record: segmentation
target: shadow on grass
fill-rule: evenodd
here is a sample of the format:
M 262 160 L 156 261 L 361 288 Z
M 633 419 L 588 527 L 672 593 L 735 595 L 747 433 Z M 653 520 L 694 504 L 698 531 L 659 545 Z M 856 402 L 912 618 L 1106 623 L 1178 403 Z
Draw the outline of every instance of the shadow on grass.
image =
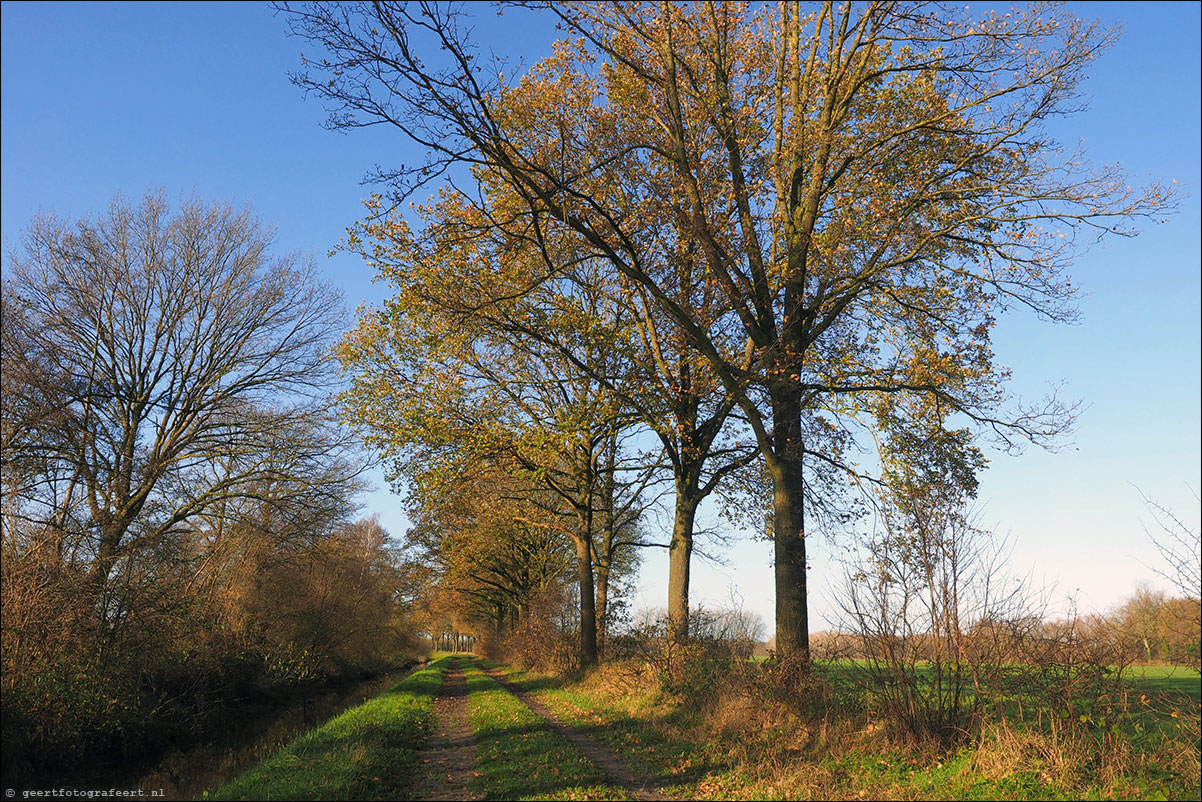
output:
M 670 739 L 655 731 L 652 724 L 646 720 L 624 715 L 616 715 L 595 723 L 572 722 L 572 726 L 579 732 L 604 744 L 633 770 L 646 776 L 652 783 L 647 787 L 662 791 L 673 786 L 694 784 L 713 774 L 720 774 L 734 770 L 737 765 L 733 758 L 715 755 L 694 743 Z M 663 724 L 673 729 L 689 723 L 690 714 L 683 711 L 674 711 L 662 719 Z
M 517 723 L 507 726 L 494 726 L 487 732 L 476 735 L 481 786 L 487 789 L 487 799 L 514 799 L 555 797 L 569 791 L 585 788 L 607 788 L 606 776 L 582 756 L 574 754 L 568 759 L 547 748 L 548 741 L 559 736 L 546 721 L 538 723 Z M 618 789 L 610 789 L 609 798 L 623 796 Z
M 523 692 L 532 693 L 544 690 L 557 690 L 573 683 L 570 678 L 563 678 L 547 676 L 529 676 L 519 673 L 508 677 L 509 680 Z
M 581 680 L 579 676 L 568 675 L 564 676 L 531 675 L 508 664 L 477 657 L 469 658 L 477 667 L 486 672 L 497 671 L 502 673 L 507 681 L 518 688 L 521 692 L 531 693 L 543 690 L 555 690 L 578 683 Z
M 1196 702 L 1202 701 L 1202 676 L 1198 671 L 1182 666 L 1135 666 L 1128 669 L 1125 679 L 1133 690 L 1149 693 L 1180 695 L 1190 697 Z
M 593 720 L 580 720 L 561 710 L 556 713 L 562 724 L 586 739 L 592 741 L 609 753 L 611 759 L 625 765 L 627 771 L 639 776 L 641 786 L 649 791 L 660 792 L 675 786 L 680 791 L 691 790 L 679 787 L 696 783 L 713 774 L 720 774 L 736 769 L 734 756 L 721 756 L 692 741 L 674 740 L 662 734 L 657 728 L 688 731 L 694 723 L 693 713 L 682 706 L 654 722 L 584 701 L 581 705 L 571 704 L 593 712 Z M 560 679 L 540 677 L 514 680 L 511 676 L 510 681 L 523 692 L 545 688 L 553 692 L 574 685 L 573 678 Z M 545 707 L 549 698 L 544 696 L 540 701 Z

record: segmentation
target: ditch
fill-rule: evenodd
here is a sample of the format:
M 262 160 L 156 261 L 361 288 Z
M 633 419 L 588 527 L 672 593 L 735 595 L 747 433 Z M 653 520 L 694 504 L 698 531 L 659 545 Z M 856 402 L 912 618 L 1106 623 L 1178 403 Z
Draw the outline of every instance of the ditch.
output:
M 374 697 L 401 680 L 413 667 L 326 689 L 305 697 L 273 705 L 255 704 L 241 710 L 233 710 L 227 727 L 183 748 L 175 748 L 139 766 L 130 765 L 106 767 L 56 783 L 53 787 L 95 790 L 104 789 L 143 791 L 144 797 L 168 800 L 199 799 L 204 791 L 219 786 L 257 763 L 291 740 L 346 710 Z M 96 799 L 115 798 L 97 794 Z

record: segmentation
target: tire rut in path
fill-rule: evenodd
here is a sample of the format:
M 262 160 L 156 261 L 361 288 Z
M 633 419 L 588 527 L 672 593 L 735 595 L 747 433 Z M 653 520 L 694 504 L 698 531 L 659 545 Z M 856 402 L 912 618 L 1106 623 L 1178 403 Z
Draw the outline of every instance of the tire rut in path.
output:
M 567 739 L 572 745 L 606 773 L 618 785 L 622 787 L 636 800 L 656 801 L 668 799 L 654 781 L 633 771 L 613 754 L 609 749 L 563 720 L 549 708 L 515 685 L 500 672 L 493 670 L 484 671 L 529 707 L 533 712 L 546 720 L 552 729 Z
M 419 800 L 477 800 L 481 797 L 470 789 L 469 782 L 476 764 L 476 747 L 473 728 L 470 720 L 466 679 L 458 660 L 454 659 L 450 664 L 434 704 L 435 729 L 423 750 L 418 754 L 419 768 L 412 787 L 413 798 Z

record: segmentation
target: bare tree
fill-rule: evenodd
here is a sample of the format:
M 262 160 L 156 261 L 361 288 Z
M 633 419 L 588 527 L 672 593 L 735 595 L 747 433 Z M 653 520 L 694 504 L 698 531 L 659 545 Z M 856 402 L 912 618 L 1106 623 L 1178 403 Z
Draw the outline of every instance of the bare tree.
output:
M 1145 505 L 1152 514 L 1156 525 L 1154 531 L 1145 527 L 1146 532 L 1167 565 L 1167 569 L 1153 569 L 1181 594 L 1182 600 L 1177 606 L 1181 609 L 1183 625 L 1175 626 L 1177 639 L 1192 644 L 1186 648 L 1186 661 L 1197 669 L 1202 659 L 1202 605 L 1198 602 L 1202 593 L 1202 531 L 1197 526 L 1191 527 L 1176 514 L 1163 505 L 1148 498 L 1141 493 Z M 1200 498 L 1194 493 L 1195 501 Z
M 1140 493 L 1145 505 L 1152 514 L 1156 524 L 1155 531 L 1144 529 L 1167 565 L 1167 570 L 1155 569 L 1158 574 L 1171 583 L 1176 591 L 1186 598 L 1197 598 L 1202 591 L 1202 531 L 1196 526 L 1192 528 L 1176 514 L 1161 504 L 1148 498 Z M 1199 498 L 1195 492 L 1195 501 Z
M 883 513 L 881 533 L 864 540 L 849 566 L 841 603 L 847 627 L 858 641 L 859 667 L 875 690 L 882 715 L 902 733 L 952 738 L 970 731 L 978 719 L 1006 655 L 999 639 L 985 636 L 991 626 L 1000 626 L 1009 634 L 1015 621 L 1040 621 L 1029 613 L 1023 585 L 1007 586 L 1002 569 L 1004 545 L 990 533 L 975 527 L 959 506 L 902 498 Z
M 11 255 L 4 285 L 4 477 L 6 494 L 5 553 L 22 551 L 17 534 L 40 532 L 62 559 L 87 575 L 102 599 L 125 559 L 181 534 L 190 522 L 230 498 L 252 496 L 279 502 L 303 497 L 313 503 L 347 488 L 332 479 L 353 475 L 354 467 L 338 458 L 342 444 L 315 396 L 332 379 L 325 350 L 342 319 L 340 298 L 314 278 L 311 266 L 297 255 L 271 256 L 272 232 L 250 213 L 189 198 L 173 213 L 162 193 L 152 193 L 135 206 L 116 198 L 102 217 L 71 222 L 48 214 L 34 218 Z

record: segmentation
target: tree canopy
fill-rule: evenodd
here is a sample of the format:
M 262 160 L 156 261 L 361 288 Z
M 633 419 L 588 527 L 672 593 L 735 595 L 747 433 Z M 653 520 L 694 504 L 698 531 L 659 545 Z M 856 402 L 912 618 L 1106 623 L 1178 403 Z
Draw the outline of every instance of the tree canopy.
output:
M 463 223 L 542 250 L 547 281 L 562 275 L 564 253 L 586 254 L 654 303 L 707 363 L 751 430 L 773 487 L 777 649 L 783 655 L 807 658 L 806 521 L 840 512 L 839 496 L 848 479 L 873 481 L 849 449 L 881 436 L 919 456 L 931 443 L 970 474 L 981 464 L 976 437 L 987 434 L 1006 448 L 1052 444 L 1072 421 L 1072 406 L 1054 398 L 1026 406 L 1006 391 L 1007 369 L 993 358 L 989 336 L 998 314 L 1018 306 L 1054 321 L 1072 320 L 1074 288 L 1067 270 L 1084 239 L 1132 232 L 1131 220 L 1160 214 L 1174 202 L 1169 186 L 1134 187 L 1118 168 L 1098 166 L 1054 141 L 1046 123 L 1077 110 L 1085 69 L 1118 35 L 1050 6 L 984 14 L 922 3 L 821 4 L 809 12 L 790 3 L 521 3 L 556 17 L 568 36 L 530 69 L 511 71 L 480 56 L 461 8 L 435 3 L 287 7 L 293 30 L 323 50 L 294 79 L 332 105 L 334 128 L 388 124 L 429 150 L 427 163 L 380 172 L 399 202 L 433 179 L 449 175 Z M 718 304 L 685 304 L 678 281 L 682 261 Z

